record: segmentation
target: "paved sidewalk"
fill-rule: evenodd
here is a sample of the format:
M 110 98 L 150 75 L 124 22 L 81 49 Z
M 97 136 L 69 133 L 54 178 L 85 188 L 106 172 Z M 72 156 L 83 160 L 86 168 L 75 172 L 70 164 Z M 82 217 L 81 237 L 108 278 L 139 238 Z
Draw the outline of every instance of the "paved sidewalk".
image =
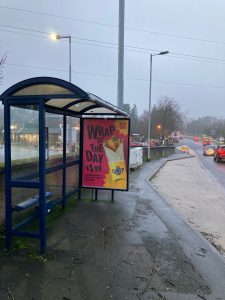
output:
M 13 254 L 8 257 L 0 254 L 0 299 L 44 299 L 65 300 L 94 299 L 98 300 L 111 299 L 142 299 L 165 300 L 225 299 L 225 263 L 222 257 L 200 234 L 196 233 L 152 187 L 147 179 L 168 160 L 165 158 L 145 164 L 140 168 L 130 175 L 130 192 L 116 192 L 114 204 L 110 200 L 110 193 L 103 191 L 99 191 L 99 201 L 83 201 L 69 211 L 62 213 L 48 233 L 47 262 L 36 260 L 21 253 Z M 175 154 L 169 159 L 177 159 L 191 156 L 184 154 Z
M 225 188 L 215 179 L 210 171 L 204 167 L 198 155 L 190 159 L 171 161 L 166 163 L 151 181 L 151 183 L 155 189 L 159 192 L 180 215 L 199 232 L 210 241 L 210 243 L 225 257 Z M 212 157 L 206 157 L 205 160 L 210 163 L 214 161 Z

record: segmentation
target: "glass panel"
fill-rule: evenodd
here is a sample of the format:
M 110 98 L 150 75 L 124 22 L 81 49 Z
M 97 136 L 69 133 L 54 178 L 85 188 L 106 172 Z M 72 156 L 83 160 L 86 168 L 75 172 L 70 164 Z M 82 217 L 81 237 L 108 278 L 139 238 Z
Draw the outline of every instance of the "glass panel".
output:
M 46 102 L 46 106 L 47 105 L 55 107 L 62 108 L 68 104 L 76 100 L 79 100 L 77 99 L 73 98 L 75 99 L 52 99 Z
M 46 191 L 48 192 L 52 192 L 51 200 L 52 199 L 61 199 L 62 197 L 62 189 L 63 181 L 62 170 L 60 170 L 46 175 Z
M 80 138 L 80 119 L 78 118 L 71 117 L 67 117 L 67 121 L 66 140 L 66 154 L 67 162 L 70 161 L 72 161 L 79 158 Z
M 35 180 L 31 177 L 38 177 L 39 167 L 39 118 L 38 105 L 23 105 L 19 107 L 10 107 L 11 119 L 10 127 L 11 147 L 12 169 L 12 179 L 18 179 L 18 178 L 30 175 L 28 180 Z
M 28 96 L 37 95 L 41 95 L 60 94 L 74 94 L 72 91 L 60 86 L 55 85 L 51 84 L 36 84 L 38 85 L 33 85 L 22 89 L 13 94 L 13 96 L 17 96 L 30 95 Z
M 50 113 L 46 113 L 46 133 L 47 137 L 46 144 L 48 147 L 46 150 L 46 159 L 47 157 L 46 165 L 47 167 L 51 167 L 62 164 L 63 162 L 63 141 L 62 137 L 63 129 L 63 116 L 55 114 Z
M 83 102 L 75 104 L 67 109 L 78 112 L 88 107 L 95 105 L 95 103 L 90 101 L 86 102 Z
M 75 166 L 67 167 L 66 170 L 66 194 L 67 194 L 75 189 L 79 187 L 79 165 L 73 165 Z

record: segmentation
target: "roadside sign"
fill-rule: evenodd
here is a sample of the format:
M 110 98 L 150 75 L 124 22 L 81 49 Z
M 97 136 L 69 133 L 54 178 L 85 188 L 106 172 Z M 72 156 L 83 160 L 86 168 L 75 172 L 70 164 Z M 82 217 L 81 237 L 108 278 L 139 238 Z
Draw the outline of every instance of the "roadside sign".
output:
M 129 119 L 95 119 L 97 118 L 90 119 L 83 119 L 83 139 L 82 162 L 82 187 L 99 188 L 105 189 L 126 190 L 128 189 L 128 180 L 129 142 Z

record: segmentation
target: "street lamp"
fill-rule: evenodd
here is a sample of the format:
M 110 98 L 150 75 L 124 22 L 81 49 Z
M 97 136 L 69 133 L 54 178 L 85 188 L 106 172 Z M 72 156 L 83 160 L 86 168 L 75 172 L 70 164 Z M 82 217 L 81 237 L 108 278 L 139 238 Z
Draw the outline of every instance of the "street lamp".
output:
M 66 36 L 62 36 L 58 34 L 54 34 L 54 33 L 50 35 L 51 39 L 55 40 L 64 39 L 68 39 L 69 41 L 69 82 L 71 82 L 71 75 L 72 71 L 71 66 L 71 37 L 70 35 Z
M 72 69 L 71 66 L 71 37 L 70 35 L 66 36 L 62 36 L 58 34 L 54 33 L 50 35 L 50 38 L 54 40 L 67 39 L 69 40 L 69 82 L 71 82 Z M 70 118 L 68 120 L 69 129 L 69 133 L 68 135 L 69 137 L 68 142 L 71 146 L 71 150 L 72 148 L 72 122 Z
M 157 128 L 159 131 L 162 127 L 162 125 L 158 124 L 157 127 Z
M 150 54 L 150 71 L 149 76 L 150 74 L 149 87 L 149 111 L 148 128 L 148 154 L 147 158 L 149 162 L 150 160 L 150 143 L 151 127 L 151 116 L 150 118 L 151 112 L 151 94 L 152 78 L 152 57 L 154 56 L 161 55 L 165 55 L 169 53 L 169 51 L 163 51 L 161 52 L 160 52 L 156 54 Z

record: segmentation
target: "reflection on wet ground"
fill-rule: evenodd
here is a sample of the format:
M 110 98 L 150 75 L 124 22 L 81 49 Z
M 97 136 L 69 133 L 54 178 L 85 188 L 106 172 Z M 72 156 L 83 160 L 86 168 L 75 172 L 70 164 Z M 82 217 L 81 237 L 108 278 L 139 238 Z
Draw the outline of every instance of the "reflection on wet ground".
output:
M 208 294 L 210 291 L 205 283 L 196 271 L 188 258 L 187 258 L 182 249 L 177 243 L 177 239 L 168 229 L 152 209 L 150 202 L 148 198 L 144 199 L 140 198 L 137 203 L 135 213 L 132 220 L 135 222 L 137 231 L 142 239 L 147 251 L 151 254 L 157 273 L 161 275 L 161 280 L 170 284 L 169 289 L 177 292 L 186 293 L 195 293 L 196 290 Z

